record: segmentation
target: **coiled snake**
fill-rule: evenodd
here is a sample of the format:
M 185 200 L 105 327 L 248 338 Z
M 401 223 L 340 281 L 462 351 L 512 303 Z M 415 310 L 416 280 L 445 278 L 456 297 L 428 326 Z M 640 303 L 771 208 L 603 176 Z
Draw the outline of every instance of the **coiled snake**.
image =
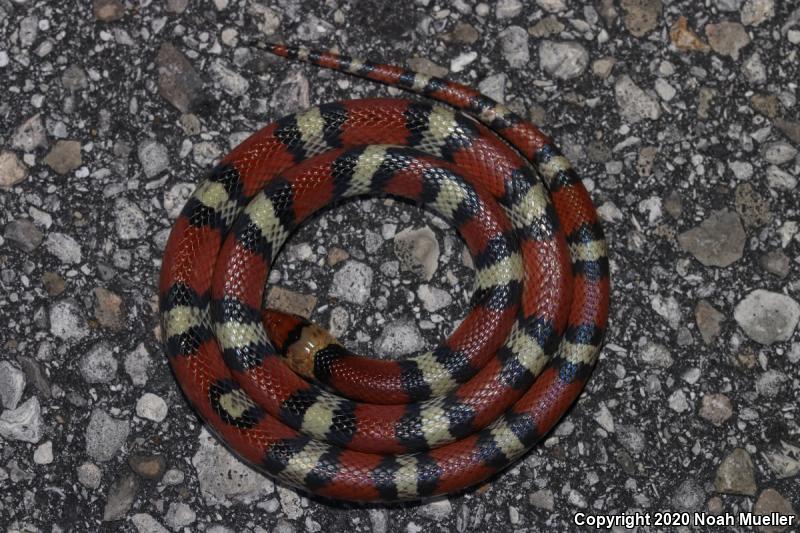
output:
M 257 132 L 224 157 L 193 193 L 175 224 L 167 244 L 160 277 L 160 307 L 163 334 L 171 366 L 186 397 L 216 435 L 249 464 L 287 484 L 329 497 L 353 501 L 408 500 L 455 491 L 474 485 L 515 461 L 552 428 L 581 392 L 597 358 L 608 319 L 609 270 L 604 237 L 588 193 L 567 160 L 538 128 L 471 88 L 393 66 L 364 62 L 340 55 L 270 44 L 271 53 L 396 86 L 448 105 L 404 99 L 362 99 L 323 105 L 282 119 Z M 366 194 L 386 194 L 408 199 L 445 217 L 460 233 L 475 260 L 475 290 L 470 313 L 445 341 L 430 351 L 398 362 L 352 355 L 322 329 L 292 315 L 260 308 L 271 262 L 291 231 L 312 213 L 335 200 Z

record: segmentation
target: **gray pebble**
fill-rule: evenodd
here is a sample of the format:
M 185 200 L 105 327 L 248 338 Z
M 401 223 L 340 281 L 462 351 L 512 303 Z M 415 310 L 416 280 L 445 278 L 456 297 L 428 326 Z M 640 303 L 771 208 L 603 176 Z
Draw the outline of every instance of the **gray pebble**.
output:
M 796 156 L 798 152 L 792 145 L 784 142 L 774 142 L 765 145 L 762 150 L 762 155 L 767 162 L 776 165 L 780 165 L 793 160 Z
M 400 262 L 401 270 L 416 272 L 424 281 L 430 281 L 438 266 L 440 251 L 439 244 L 435 234 L 428 226 L 416 229 L 406 229 L 396 234 L 394 238 L 394 251 Z
M 169 167 L 169 155 L 166 147 L 152 139 L 141 141 L 138 148 L 138 158 L 141 164 L 146 177 L 151 178 L 156 176 Z
M 682 249 L 690 253 L 705 266 L 727 267 L 742 257 L 746 236 L 739 217 L 736 213 L 729 211 L 715 211 L 698 226 L 678 235 L 678 242 Z
M 66 234 L 58 232 L 55 232 L 48 235 L 44 243 L 45 248 L 52 254 L 58 258 L 62 263 L 73 264 L 82 262 L 82 252 L 79 243 L 72 237 Z
M 750 455 L 743 448 L 735 448 L 728 456 L 724 458 L 717 470 L 714 484 L 717 492 L 728 494 L 737 494 L 749 496 L 755 495 L 756 491 L 756 486 L 754 468 Z
M 57 337 L 61 339 L 81 339 L 88 335 L 89 333 L 82 311 L 78 304 L 73 300 L 68 299 L 57 302 L 51 306 L 49 312 L 50 332 Z
M 98 462 L 106 462 L 112 459 L 125 443 L 130 431 L 130 424 L 128 420 L 114 418 L 101 409 L 95 408 L 92 413 L 85 432 L 86 450 L 87 454 Z
M 126 199 L 120 199 L 115 202 L 114 211 L 116 232 L 120 239 L 125 240 L 139 239 L 147 235 L 149 231 L 148 223 L 144 213 L 136 204 Z
M 800 305 L 794 299 L 784 294 L 758 289 L 750 293 L 738 303 L 734 311 L 735 320 L 748 336 L 755 341 L 765 345 L 790 339 L 800 318 Z
M 786 375 L 776 370 L 768 370 L 760 375 L 756 381 L 755 387 L 758 394 L 763 397 L 768 398 L 774 398 L 779 395 L 784 385 L 788 380 Z
M 370 296 L 373 280 L 373 271 L 368 265 L 354 260 L 348 260 L 334 275 L 330 291 L 331 296 L 356 304 L 363 304 L 367 302 Z
M 548 74 L 553 77 L 564 80 L 572 79 L 581 75 L 589 64 L 589 55 L 586 49 L 576 41 L 557 42 L 545 40 L 540 43 L 538 48 L 540 65 L 543 70 Z M 626 85 L 619 90 L 629 90 L 628 86 Z M 631 78 L 627 78 L 629 82 Z
M 127 473 L 118 479 L 110 486 L 103 515 L 103 521 L 115 521 L 123 519 L 132 506 L 135 499 L 139 484 L 138 478 L 133 473 Z
M 376 346 L 381 355 L 393 358 L 398 356 L 411 354 L 424 348 L 425 343 L 416 324 L 413 321 L 401 319 L 386 324 L 379 338 L 377 339 Z
M 20 368 L 10 361 L 4 360 L 0 362 L 0 404 L 6 409 L 12 410 L 16 408 L 22 396 L 26 383 L 25 374 Z
M 499 34 L 500 46 L 505 59 L 511 68 L 520 68 L 528 65 L 530 58 L 530 53 L 528 43 L 528 34 L 526 30 L 519 26 L 510 26 L 504 30 Z
M 136 528 L 138 533 L 168 533 L 168 530 L 162 525 L 152 516 L 146 513 L 138 513 L 131 516 L 130 521 Z
M 102 481 L 102 472 L 98 466 L 93 463 L 87 462 L 79 466 L 77 470 L 77 477 L 79 482 L 84 486 L 91 489 L 98 489 Z
M 116 380 L 118 368 L 118 362 L 109 343 L 102 341 L 91 348 L 81 360 L 80 369 L 82 375 L 85 381 L 90 384 L 105 383 L 109 383 Z
M 646 119 L 651 120 L 655 120 L 659 118 L 661 114 L 661 108 L 657 100 L 648 93 L 643 90 L 626 74 L 619 77 L 614 86 L 615 95 L 620 114 L 626 121 L 633 124 Z
M 5 439 L 36 443 L 42 438 L 44 431 L 40 405 L 38 400 L 35 396 L 30 398 L 14 409 L 7 409 L 0 413 L 0 437 Z
M 169 527 L 174 530 L 178 530 L 192 524 L 196 521 L 196 514 L 193 509 L 186 504 L 179 502 L 172 502 L 169 507 L 165 517 L 165 521 Z
M 43 242 L 43 234 L 32 221 L 25 219 L 16 219 L 7 224 L 4 230 L 3 237 L 13 244 L 19 249 L 27 253 L 34 251 Z

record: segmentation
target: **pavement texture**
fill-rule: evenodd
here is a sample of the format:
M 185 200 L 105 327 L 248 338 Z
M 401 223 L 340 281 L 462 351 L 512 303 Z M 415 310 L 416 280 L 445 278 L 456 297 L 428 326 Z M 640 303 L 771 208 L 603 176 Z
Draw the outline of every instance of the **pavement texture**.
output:
M 800 5 L 782 0 L 625 0 L 447 1 L 169 0 L 99 0 L 79 2 L 0 0 L 0 439 L 0 529 L 7 531 L 274 532 L 572 531 L 574 514 L 672 511 L 794 513 L 800 510 L 800 332 L 800 156 Z M 391 62 L 471 84 L 543 126 L 574 162 L 599 208 L 611 250 L 613 309 L 607 344 L 583 397 L 546 440 L 512 468 L 468 493 L 417 504 L 358 506 L 319 500 L 280 486 L 240 464 L 204 430 L 175 383 L 160 346 L 155 283 L 169 229 L 197 179 L 233 146 L 270 121 L 313 104 L 356 97 L 400 94 L 375 84 L 270 57 L 253 45 L 259 38 L 341 50 L 358 57 Z M 459 236 L 438 218 L 389 199 L 353 201 L 324 213 L 293 235 L 270 279 L 267 303 L 310 316 L 363 354 L 409 354 L 435 344 L 467 310 L 473 272 Z M 690 527 L 643 527 L 639 531 L 691 531 Z

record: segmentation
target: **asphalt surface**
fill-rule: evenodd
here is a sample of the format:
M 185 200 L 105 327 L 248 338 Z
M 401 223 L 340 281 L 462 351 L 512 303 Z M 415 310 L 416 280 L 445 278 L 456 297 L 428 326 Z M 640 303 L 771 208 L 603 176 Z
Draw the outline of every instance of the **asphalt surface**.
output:
M 651 524 L 636 531 L 694 531 L 694 512 L 724 517 L 753 511 L 794 517 L 800 508 L 800 332 L 800 155 L 800 4 L 773 0 L 709 0 L 705 3 L 651 0 L 450 2 L 251 0 L 99 0 L 79 3 L 0 0 L 0 408 L 0 531 L 388 532 L 581 530 L 575 516 L 651 514 Z M 396 63 L 475 86 L 536 122 L 557 140 L 579 171 L 597 204 L 611 250 L 612 317 L 601 359 L 582 398 L 546 440 L 510 469 L 465 494 L 407 505 L 345 505 L 313 498 L 280 486 L 240 464 L 206 432 L 175 384 L 160 345 L 156 293 L 160 258 L 170 228 L 194 183 L 226 152 L 264 124 L 310 105 L 356 97 L 400 94 L 369 82 L 269 57 L 253 44 L 263 39 L 341 50 L 358 57 Z M 268 303 L 311 316 L 361 354 L 403 356 L 435 344 L 469 308 L 472 269 L 459 236 L 437 217 L 396 201 L 356 200 L 326 211 L 292 235 L 270 279 Z M 691 512 L 691 526 L 653 525 L 656 512 Z M 740 523 L 727 531 L 753 531 Z

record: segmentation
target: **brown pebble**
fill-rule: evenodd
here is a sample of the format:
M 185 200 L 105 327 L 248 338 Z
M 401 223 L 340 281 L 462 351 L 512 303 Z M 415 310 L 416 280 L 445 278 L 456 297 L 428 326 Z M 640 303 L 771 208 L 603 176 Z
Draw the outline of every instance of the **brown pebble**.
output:
M 42 275 L 42 282 L 45 289 L 50 296 L 56 296 L 62 293 L 65 289 L 65 280 L 55 272 L 44 272 Z
M 125 312 L 123 308 L 123 301 L 121 297 L 115 293 L 102 287 L 97 287 L 94 291 L 95 298 L 94 315 L 100 325 L 113 330 L 119 330 L 124 326 L 125 320 Z
M 132 470 L 142 477 L 146 479 L 158 480 L 162 477 L 166 469 L 166 462 L 164 457 L 156 455 L 133 455 L 129 457 L 128 462 Z
M 316 296 L 303 294 L 280 287 L 274 286 L 271 287 L 267 296 L 266 303 L 267 307 L 298 315 L 304 318 L 309 318 L 315 307 L 317 302 Z
M 120 19 L 124 15 L 125 9 L 123 4 L 118 0 L 93 0 L 93 12 L 96 19 L 101 21 L 108 22 Z
M 350 257 L 347 251 L 337 247 L 332 247 L 329 251 L 327 257 L 327 264 L 332 267 L 346 260 Z

